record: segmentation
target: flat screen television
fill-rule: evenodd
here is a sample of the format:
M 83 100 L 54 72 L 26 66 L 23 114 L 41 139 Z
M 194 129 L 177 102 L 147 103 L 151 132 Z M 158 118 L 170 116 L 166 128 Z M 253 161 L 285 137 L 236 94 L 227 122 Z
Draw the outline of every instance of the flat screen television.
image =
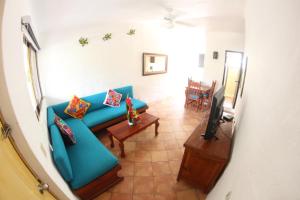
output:
M 216 138 L 215 136 L 217 128 L 222 117 L 223 111 L 224 95 L 225 90 L 225 86 L 223 86 L 213 95 L 212 100 L 210 112 L 209 119 L 205 133 L 201 136 L 203 136 L 205 140 L 208 140 L 215 137 Z

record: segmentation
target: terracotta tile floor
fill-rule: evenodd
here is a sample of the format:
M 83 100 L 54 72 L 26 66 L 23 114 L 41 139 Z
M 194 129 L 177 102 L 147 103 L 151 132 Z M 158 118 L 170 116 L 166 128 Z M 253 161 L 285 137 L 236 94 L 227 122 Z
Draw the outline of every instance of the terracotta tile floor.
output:
M 96 200 L 204 200 L 206 196 L 202 192 L 181 180 L 178 183 L 176 180 L 184 151 L 183 144 L 202 119 L 202 112 L 195 112 L 192 108 L 184 109 L 184 99 L 175 100 L 170 98 L 159 102 L 150 104 L 147 112 L 156 116 L 160 117 L 159 135 L 155 138 L 154 129 L 154 125 L 128 139 L 125 143 L 125 150 L 126 158 L 119 157 L 120 151 L 117 144 L 114 148 L 110 148 L 110 143 L 108 138 L 105 133 L 99 133 L 100 140 L 119 158 L 122 168 L 119 175 L 124 176 L 124 180 L 103 194 L 97 197 Z

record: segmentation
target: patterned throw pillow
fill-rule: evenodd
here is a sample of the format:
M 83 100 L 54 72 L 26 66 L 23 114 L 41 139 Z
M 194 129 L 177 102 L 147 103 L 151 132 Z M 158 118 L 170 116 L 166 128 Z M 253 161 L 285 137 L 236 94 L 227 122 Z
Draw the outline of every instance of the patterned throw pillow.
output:
M 69 115 L 73 117 L 74 118 L 82 119 L 90 106 L 90 103 L 84 101 L 76 96 L 75 95 L 71 101 L 70 101 L 68 106 L 66 108 L 64 112 Z
M 73 133 L 71 129 L 60 117 L 56 116 L 55 117 L 55 123 L 58 127 L 59 128 L 63 138 L 64 142 L 69 145 L 72 145 L 76 143 L 76 140 Z
M 120 102 L 122 97 L 122 94 L 116 92 L 116 91 L 109 89 L 106 95 L 106 97 L 103 103 L 104 104 L 108 106 L 114 107 L 118 107 L 120 106 Z

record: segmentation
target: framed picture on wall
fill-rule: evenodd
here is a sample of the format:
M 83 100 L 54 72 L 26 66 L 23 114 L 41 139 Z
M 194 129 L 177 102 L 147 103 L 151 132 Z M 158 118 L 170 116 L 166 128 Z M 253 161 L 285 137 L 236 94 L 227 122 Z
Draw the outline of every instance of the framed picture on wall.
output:
M 168 57 L 168 56 L 164 54 L 150 53 L 143 53 L 143 76 L 152 75 L 158 74 L 167 73 Z

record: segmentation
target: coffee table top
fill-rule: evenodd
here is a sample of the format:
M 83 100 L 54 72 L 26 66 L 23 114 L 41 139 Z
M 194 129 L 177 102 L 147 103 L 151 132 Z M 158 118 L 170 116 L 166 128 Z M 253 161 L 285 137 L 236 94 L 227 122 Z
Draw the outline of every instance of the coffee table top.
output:
M 140 120 L 137 125 L 131 126 L 129 125 L 127 120 L 124 121 L 112 126 L 106 129 L 117 139 L 117 140 L 122 141 L 144 129 L 153 124 L 157 122 L 158 122 L 159 118 L 152 115 L 148 113 L 144 112 L 145 113 L 140 114 Z

